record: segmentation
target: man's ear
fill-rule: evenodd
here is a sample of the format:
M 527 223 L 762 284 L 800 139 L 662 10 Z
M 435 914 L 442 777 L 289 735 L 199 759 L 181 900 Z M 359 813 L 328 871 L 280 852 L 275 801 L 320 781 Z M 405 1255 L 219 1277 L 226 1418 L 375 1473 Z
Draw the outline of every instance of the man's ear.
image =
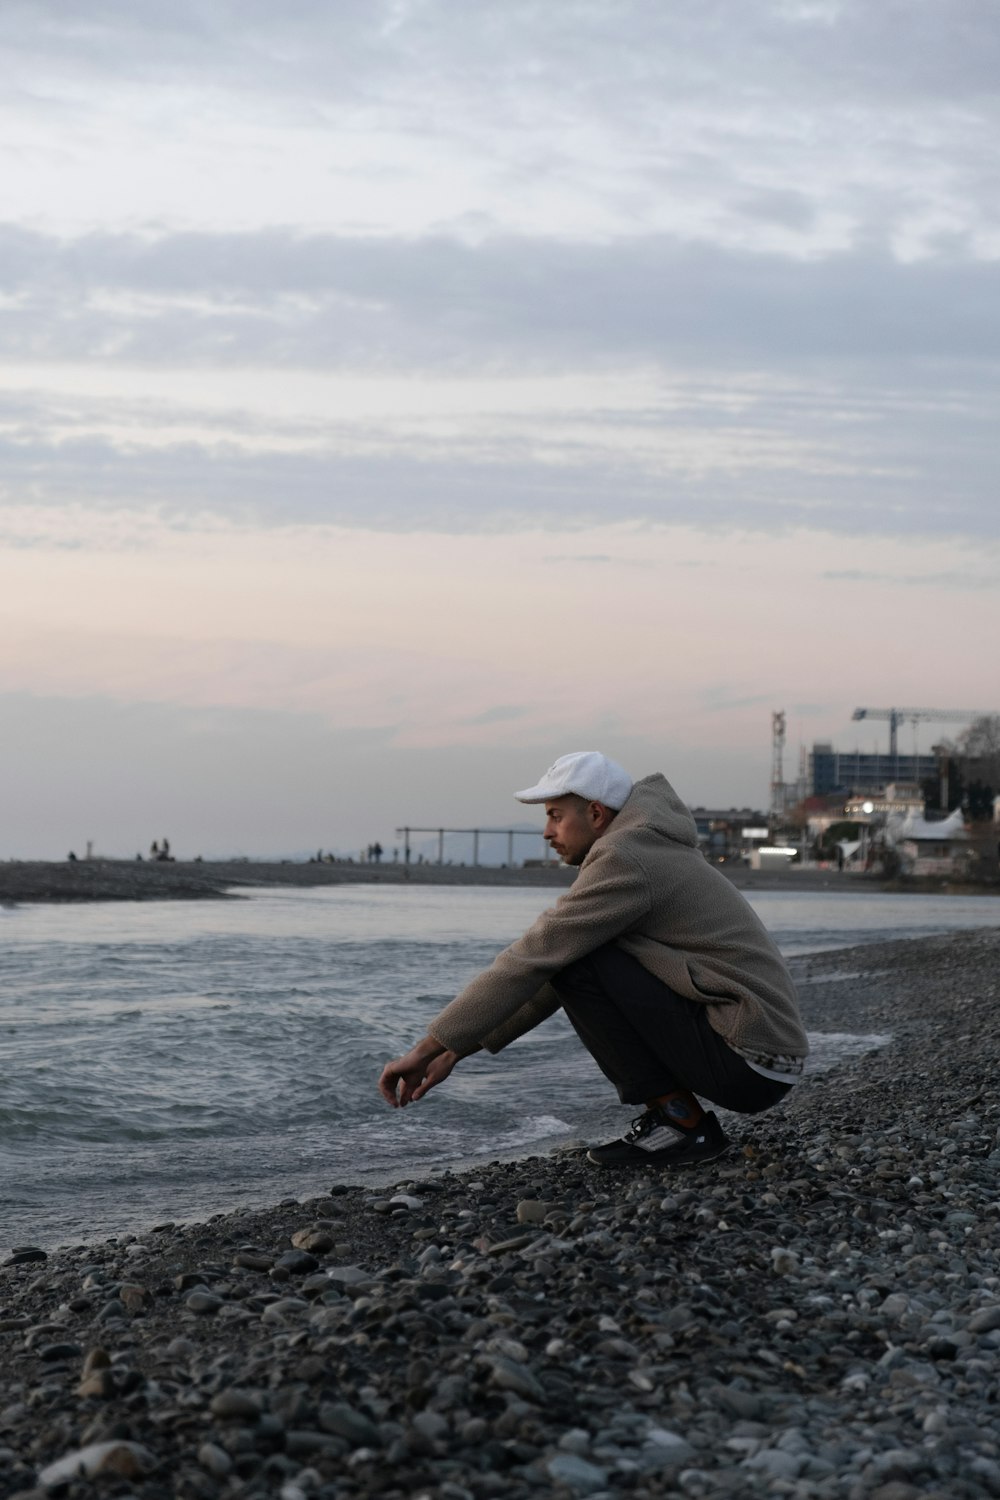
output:
M 609 826 L 615 815 L 614 811 L 598 801 L 593 801 L 588 804 L 588 815 L 592 826 L 601 833 Z

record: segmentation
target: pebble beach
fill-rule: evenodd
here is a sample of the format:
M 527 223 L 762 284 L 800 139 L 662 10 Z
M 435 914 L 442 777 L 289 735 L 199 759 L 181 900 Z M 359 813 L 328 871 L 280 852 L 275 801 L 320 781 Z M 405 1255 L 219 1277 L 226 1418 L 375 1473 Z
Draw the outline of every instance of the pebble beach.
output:
M 593 1168 L 578 1150 L 420 1177 L 419 1170 L 382 1189 L 317 1185 L 317 1197 L 47 1252 L 24 1243 L 0 1253 L 0 1494 L 27 1497 L 340 1497 L 701 1496 L 775 1496 L 903 1499 L 1000 1496 L 1000 1030 L 997 1020 L 1000 932 L 989 930 L 818 954 L 795 963 L 808 1029 L 890 1035 L 890 1042 L 799 1085 L 780 1109 L 753 1119 L 725 1118 L 734 1142 L 728 1155 L 687 1175 Z M 517 1047 L 506 1054 L 517 1088 Z

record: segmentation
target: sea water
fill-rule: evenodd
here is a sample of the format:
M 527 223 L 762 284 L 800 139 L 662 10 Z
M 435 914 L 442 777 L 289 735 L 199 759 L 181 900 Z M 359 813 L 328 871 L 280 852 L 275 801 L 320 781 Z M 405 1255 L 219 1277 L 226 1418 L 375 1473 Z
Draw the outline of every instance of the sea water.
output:
M 334 1182 L 397 1181 L 446 1166 L 545 1149 L 561 1141 L 619 1133 L 629 1115 L 559 1014 L 496 1059 L 483 1053 L 462 1063 L 445 1086 L 405 1112 L 389 1110 L 375 1089 L 382 1063 L 409 1047 L 437 1011 L 557 895 L 539 888 L 344 886 L 306 889 L 274 888 L 229 901 L 28 906 L 0 910 L 0 1246 L 86 1241 L 168 1220 L 195 1220 L 217 1211 L 325 1192 Z M 1000 902 L 992 898 L 789 892 L 752 894 L 750 900 L 787 955 L 1000 922 Z M 810 1066 L 821 1068 L 880 1039 L 818 1035 Z

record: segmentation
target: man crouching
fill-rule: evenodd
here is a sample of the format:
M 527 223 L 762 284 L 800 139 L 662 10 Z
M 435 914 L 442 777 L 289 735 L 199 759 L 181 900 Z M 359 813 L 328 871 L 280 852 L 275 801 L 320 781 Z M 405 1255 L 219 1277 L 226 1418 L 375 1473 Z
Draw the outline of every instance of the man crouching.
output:
M 697 1095 L 731 1111 L 753 1114 L 780 1101 L 801 1074 L 808 1047 L 790 974 L 769 934 L 739 891 L 701 856 L 693 816 L 661 773 L 633 782 L 626 770 L 596 751 L 560 756 L 535 786 L 515 794 L 520 802 L 546 806 L 545 839 L 566 863 L 580 868 L 574 885 L 431 1022 L 428 1036 L 383 1069 L 378 1087 L 389 1105 L 403 1108 L 443 1081 L 461 1059 L 483 1048 L 495 1054 L 562 1006 L 584 1045 L 626 1103 L 646 1106 L 622 1139 L 589 1149 L 588 1158 L 601 1166 L 638 1165 L 678 1170 L 720 1157 L 729 1143 L 715 1114 L 704 1110 Z

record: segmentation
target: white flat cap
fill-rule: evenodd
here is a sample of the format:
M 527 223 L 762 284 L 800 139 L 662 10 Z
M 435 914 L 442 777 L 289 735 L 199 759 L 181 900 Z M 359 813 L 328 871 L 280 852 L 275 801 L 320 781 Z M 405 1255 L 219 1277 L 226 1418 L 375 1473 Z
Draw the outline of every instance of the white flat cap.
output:
M 633 787 L 633 778 L 619 765 L 598 751 L 581 751 L 567 754 L 557 759 L 548 769 L 536 785 L 514 794 L 517 800 L 523 803 L 541 803 L 560 796 L 575 794 L 618 811 L 623 806 Z

